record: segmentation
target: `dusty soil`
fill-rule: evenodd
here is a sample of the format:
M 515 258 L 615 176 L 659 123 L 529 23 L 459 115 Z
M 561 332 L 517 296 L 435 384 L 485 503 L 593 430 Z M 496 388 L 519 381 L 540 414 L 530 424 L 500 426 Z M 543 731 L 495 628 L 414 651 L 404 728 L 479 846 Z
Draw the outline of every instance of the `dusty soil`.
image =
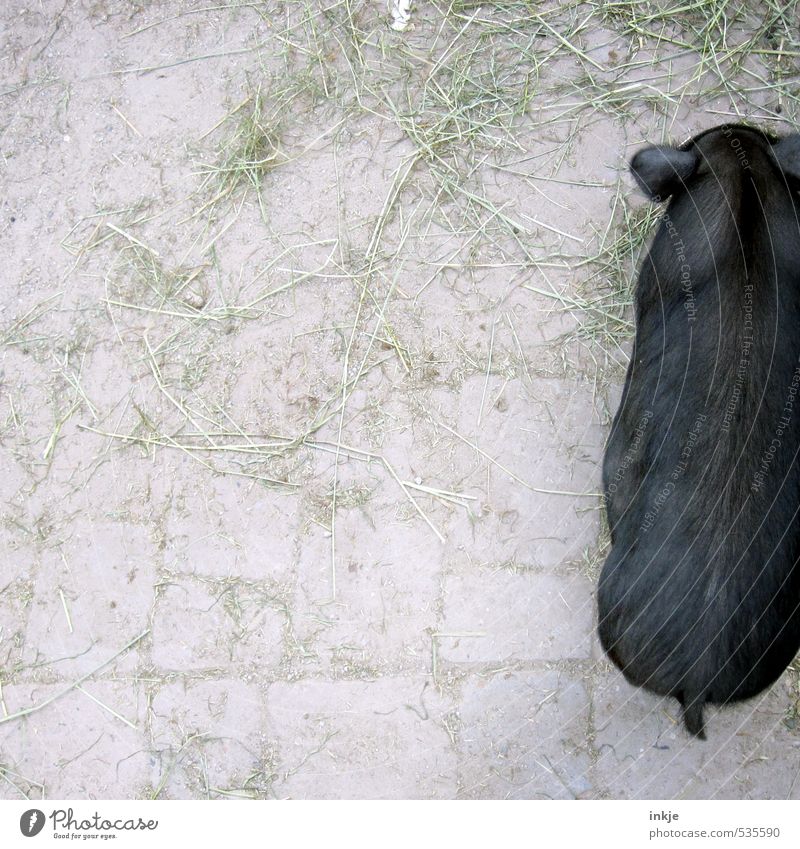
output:
M 406 30 L 394 30 L 384 2 L 191 4 L 169 0 L 9 0 L 3 4 L 0 61 L 1 239 L 4 273 L 0 301 L 0 487 L 0 796 L 7 798 L 405 797 L 442 798 L 800 798 L 799 671 L 791 670 L 761 699 L 708 715 L 709 742 L 691 741 L 681 727 L 676 704 L 631 689 L 605 660 L 595 638 L 594 591 L 603 553 L 598 464 L 630 341 L 629 286 L 653 213 L 636 197 L 624 163 L 637 145 L 685 135 L 740 114 L 782 131 L 797 115 L 797 12 L 772 10 L 752 21 L 736 4 L 715 4 L 677 20 L 646 4 L 558 4 L 417 2 Z

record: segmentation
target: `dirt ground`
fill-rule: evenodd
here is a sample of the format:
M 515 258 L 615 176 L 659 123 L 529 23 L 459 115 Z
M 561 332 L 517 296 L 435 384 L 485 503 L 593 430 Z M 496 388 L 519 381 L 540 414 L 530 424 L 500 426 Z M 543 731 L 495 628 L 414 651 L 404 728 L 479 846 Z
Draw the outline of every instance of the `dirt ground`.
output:
M 692 741 L 681 727 L 677 704 L 632 689 L 603 657 L 595 635 L 595 584 L 604 555 L 599 466 L 631 339 L 630 289 L 638 253 L 658 214 L 636 195 L 625 162 L 642 143 L 674 139 L 741 115 L 782 132 L 797 118 L 800 45 L 795 4 L 761 4 L 752 18 L 743 3 L 689 2 L 678 19 L 647 3 L 415 2 L 407 22 L 382 1 L 185 3 L 175 0 L 6 0 L 1 13 L 0 365 L 0 798 L 800 798 L 800 666 L 755 701 L 708 713 L 708 742 Z

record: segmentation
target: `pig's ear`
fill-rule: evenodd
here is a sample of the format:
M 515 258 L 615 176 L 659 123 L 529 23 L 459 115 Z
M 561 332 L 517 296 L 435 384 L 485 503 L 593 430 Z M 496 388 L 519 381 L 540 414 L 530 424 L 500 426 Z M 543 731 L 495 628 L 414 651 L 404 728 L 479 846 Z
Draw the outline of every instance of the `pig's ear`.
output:
M 800 134 L 792 134 L 782 139 L 772 147 L 772 153 L 782 172 L 787 176 L 796 180 L 800 180 Z
M 643 149 L 636 153 L 630 163 L 631 170 L 640 188 L 650 199 L 659 201 L 677 192 L 696 170 L 699 160 L 696 152 L 680 150 L 669 146 L 651 146 Z

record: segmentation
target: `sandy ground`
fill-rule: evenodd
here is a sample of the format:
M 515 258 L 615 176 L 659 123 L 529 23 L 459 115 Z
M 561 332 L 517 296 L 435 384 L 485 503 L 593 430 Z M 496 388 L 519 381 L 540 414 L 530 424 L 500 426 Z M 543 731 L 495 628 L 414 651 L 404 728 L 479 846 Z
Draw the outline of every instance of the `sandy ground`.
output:
M 642 143 L 678 138 L 741 113 L 781 130 L 796 113 L 798 34 L 794 13 L 672 19 L 617 3 L 613 13 L 595 5 L 498 3 L 415 3 L 409 29 L 394 31 L 384 2 L 203 4 L 112 0 L 13 0 L 3 3 L 0 98 L 2 288 L 0 292 L 0 540 L 0 796 L 6 798 L 366 798 L 800 798 L 799 672 L 790 670 L 763 698 L 708 716 L 709 742 L 691 741 L 681 727 L 676 704 L 631 689 L 603 658 L 595 636 L 594 586 L 603 557 L 598 461 L 623 376 L 631 329 L 627 298 L 638 249 L 653 220 L 625 171 L 626 158 Z

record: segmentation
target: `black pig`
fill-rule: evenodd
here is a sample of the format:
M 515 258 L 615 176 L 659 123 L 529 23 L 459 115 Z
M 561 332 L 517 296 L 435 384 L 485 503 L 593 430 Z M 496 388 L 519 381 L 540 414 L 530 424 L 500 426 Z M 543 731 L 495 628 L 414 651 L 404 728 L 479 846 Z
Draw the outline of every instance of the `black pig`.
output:
M 679 147 L 653 146 L 636 153 L 630 165 L 639 186 L 655 201 L 671 198 L 640 272 L 635 294 L 636 336 L 622 396 L 606 448 L 603 481 L 612 545 L 598 584 L 599 634 L 604 649 L 631 683 L 680 700 L 687 729 L 704 739 L 704 703 L 725 704 L 754 696 L 780 676 L 800 648 L 800 247 L 800 134 L 780 139 L 752 127 L 726 124 L 699 134 Z

